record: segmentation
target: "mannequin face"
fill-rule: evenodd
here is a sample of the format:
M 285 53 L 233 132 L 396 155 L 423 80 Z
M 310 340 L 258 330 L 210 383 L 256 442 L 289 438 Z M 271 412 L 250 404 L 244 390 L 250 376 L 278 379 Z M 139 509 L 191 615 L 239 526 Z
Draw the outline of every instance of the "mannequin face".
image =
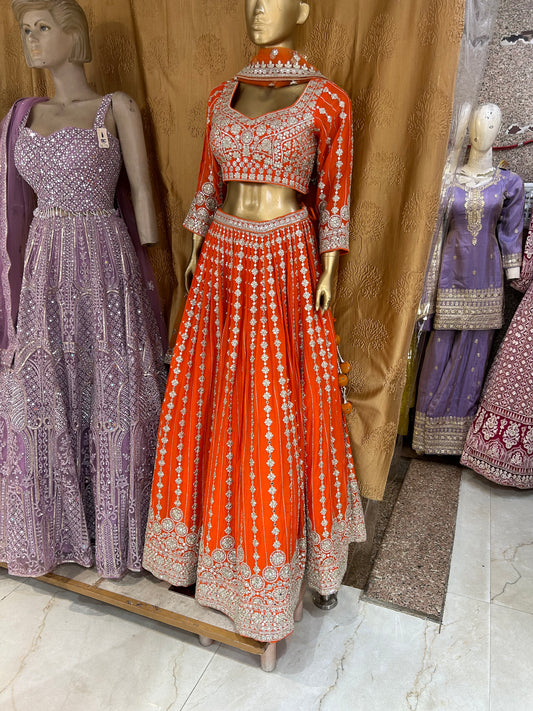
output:
M 248 35 L 251 41 L 261 47 L 271 47 L 278 46 L 293 47 L 293 36 L 296 26 L 305 22 L 309 13 L 309 5 L 301 0 L 245 0 L 245 12 Z
M 492 147 L 498 133 L 501 123 L 501 112 L 498 106 L 494 104 L 486 104 L 477 108 L 472 115 L 469 125 L 469 129 L 470 139 L 472 147 L 481 152 L 485 151 Z
M 26 13 L 23 17 L 21 27 L 28 55 L 31 59 L 31 67 L 53 68 L 68 61 L 71 55 L 74 42 L 73 35 L 65 33 L 54 19 L 50 12 L 46 10 L 33 10 Z

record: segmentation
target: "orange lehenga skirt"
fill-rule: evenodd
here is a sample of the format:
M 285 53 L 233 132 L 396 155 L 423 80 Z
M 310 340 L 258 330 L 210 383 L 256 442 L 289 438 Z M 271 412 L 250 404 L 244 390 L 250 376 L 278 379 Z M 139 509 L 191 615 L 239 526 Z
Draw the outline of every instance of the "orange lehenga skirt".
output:
M 177 337 L 160 422 L 154 481 L 143 563 L 154 575 L 180 587 L 196 583 L 197 602 L 228 614 L 240 634 L 262 641 L 280 640 L 293 630 L 293 615 L 303 580 L 323 595 L 338 591 L 345 570 L 349 542 L 365 540 L 365 528 L 348 438 L 341 409 L 334 328 L 330 312 L 322 315 L 314 310 L 318 258 L 313 227 L 305 209 L 268 222 L 242 220 L 218 211 L 205 239 Z

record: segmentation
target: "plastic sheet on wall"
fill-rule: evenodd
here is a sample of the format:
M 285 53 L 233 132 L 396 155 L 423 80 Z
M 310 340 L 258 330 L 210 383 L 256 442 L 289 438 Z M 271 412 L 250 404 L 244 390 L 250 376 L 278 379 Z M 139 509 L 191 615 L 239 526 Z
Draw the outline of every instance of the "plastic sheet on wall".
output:
M 482 80 L 487 61 L 488 51 L 499 6 L 501 0 L 466 0 L 464 27 L 455 88 L 453 110 L 448 142 L 447 157 L 442 181 L 439 211 L 431 245 L 423 290 L 408 358 L 407 377 L 402 403 L 398 432 L 403 435 L 407 435 L 409 410 L 414 404 L 416 379 L 426 335 L 430 330 L 435 307 L 436 290 L 440 267 L 442 243 L 448 227 L 446 210 L 448 193 L 458 166 L 462 164 L 466 148 L 466 138 L 468 123 L 472 110 L 476 107 Z

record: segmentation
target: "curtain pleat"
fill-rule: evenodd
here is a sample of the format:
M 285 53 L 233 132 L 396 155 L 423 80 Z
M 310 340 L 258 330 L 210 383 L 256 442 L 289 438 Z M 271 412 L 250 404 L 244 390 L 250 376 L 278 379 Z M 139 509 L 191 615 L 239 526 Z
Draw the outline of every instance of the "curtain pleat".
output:
M 437 209 L 448 136 L 464 14 L 464 0 L 337 0 L 328 3 L 311 0 L 311 17 L 300 33 L 298 46 L 319 69 L 348 92 L 353 101 L 355 150 L 350 253 L 341 260 L 334 311 L 343 357 L 351 363 L 349 394 L 355 408 L 347 419 L 362 495 L 381 499 L 394 447 L 409 344 L 421 291 Z M 208 91 L 243 67 L 255 50 L 245 35 L 242 0 L 90 0 L 82 1 L 90 23 L 94 60 L 88 67 L 88 78 L 100 93 L 122 89 L 136 100 L 142 111 L 160 230 L 160 244 L 149 249 L 169 324 L 173 324 L 183 305 L 183 276 L 190 249 L 190 235 L 180 226 L 196 188 Z M 0 114 L 4 115 L 13 101 L 23 95 L 44 94 L 51 90 L 42 72 L 26 68 L 18 31 L 7 0 L 0 0 Z

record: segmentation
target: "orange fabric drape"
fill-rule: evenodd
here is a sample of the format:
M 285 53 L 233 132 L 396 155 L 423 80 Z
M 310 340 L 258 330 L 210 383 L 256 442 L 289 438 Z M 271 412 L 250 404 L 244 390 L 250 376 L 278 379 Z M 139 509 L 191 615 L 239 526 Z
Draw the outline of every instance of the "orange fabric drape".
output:
M 361 494 L 378 500 L 382 496 L 393 450 L 409 345 L 437 209 L 451 113 L 455 76 L 463 22 L 464 0 L 372 0 L 339 0 L 321 3 L 311 0 L 311 15 L 300 35 L 298 46 L 322 72 L 346 90 L 353 100 L 355 151 L 350 254 L 341 260 L 335 309 L 343 356 L 351 362 L 349 394 L 354 406 L 348 422 Z M 160 0 L 155 4 L 142 0 L 81 0 L 90 22 L 94 59 L 87 72 L 96 89 L 102 93 L 119 89 L 130 93 L 142 109 L 160 223 L 161 242 L 149 250 L 170 324 L 174 322 L 183 298 L 183 275 L 190 248 L 190 238 L 180 225 L 195 191 L 202 144 L 207 99 L 210 89 L 242 68 L 254 51 L 245 34 L 242 0 Z M 8 0 L 0 0 L 0 115 L 4 115 L 16 97 L 49 91 L 44 75 L 27 68 Z

